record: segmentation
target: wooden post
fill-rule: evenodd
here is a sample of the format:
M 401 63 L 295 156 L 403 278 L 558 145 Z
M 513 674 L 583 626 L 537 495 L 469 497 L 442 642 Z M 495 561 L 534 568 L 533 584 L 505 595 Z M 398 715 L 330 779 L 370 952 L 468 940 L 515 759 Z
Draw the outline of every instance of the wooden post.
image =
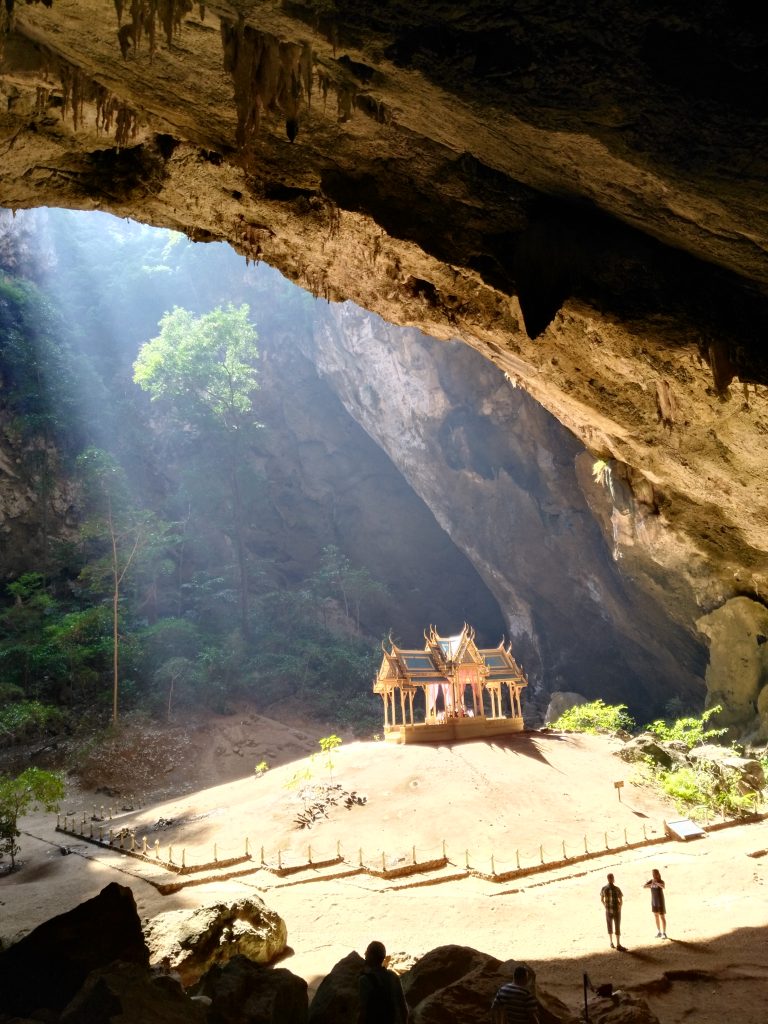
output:
M 647 840 L 646 826 L 644 822 L 642 826 L 643 833 L 643 837 L 644 841 Z
M 341 857 L 340 840 L 337 840 L 336 847 L 336 856 L 339 860 Z
M 57 814 L 56 830 L 60 830 L 61 826 L 60 823 L 60 814 Z
M 99 842 L 103 842 L 104 835 L 103 834 L 103 825 L 100 824 L 99 827 L 98 832 L 98 836 Z
M 363 865 L 363 852 L 361 847 L 359 850 L 359 866 L 362 867 Z
M 491 875 L 494 876 L 496 875 L 495 864 L 495 859 L 493 854 L 491 854 Z
M 605 849 L 607 850 L 609 849 L 608 838 L 607 832 L 604 833 Z
M 218 862 L 217 849 L 217 843 L 214 843 L 213 850 L 213 856 L 214 862 Z
M 520 864 L 520 858 L 519 849 L 517 849 L 516 852 L 516 865 L 518 870 L 520 870 L 521 865 Z
M 185 857 L 186 851 L 184 847 L 182 850 L 181 867 L 184 868 L 186 867 L 185 861 Z
M 249 837 L 245 836 L 245 857 L 249 857 L 250 856 L 249 851 Z
M 625 845 L 629 845 L 628 837 L 627 836 L 627 829 L 625 826 L 624 831 L 624 837 Z
M 169 845 L 168 854 L 168 862 L 169 864 L 173 864 L 173 849 L 172 845 Z
M 263 844 L 260 848 L 260 862 L 262 865 L 265 863 L 264 854 L 264 847 Z
M 159 859 L 159 846 L 160 848 L 159 840 L 156 840 L 154 846 L 154 850 L 156 859 Z
M 311 867 L 312 863 L 312 855 L 311 844 L 308 844 L 307 857 L 308 855 L 308 863 Z
M 144 856 L 147 856 L 148 852 L 148 844 L 147 837 L 143 835 L 142 842 L 142 851 L 141 851 Z
M 562 849 L 563 859 L 567 861 L 566 846 L 564 839 L 562 842 Z
M 386 870 L 386 865 L 385 854 L 382 850 L 382 871 L 385 872 Z
M 442 841 L 442 853 L 443 859 L 447 860 L 446 847 L 446 841 L 444 838 Z
M 416 849 L 415 845 L 413 846 L 412 847 L 412 862 L 415 866 L 416 862 Z
M 278 850 L 277 856 L 278 860 L 278 869 L 282 871 L 282 864 L 281 851 L 279 848 Z
M 588 847 L 588 843 L 586 833 L 584 836 L 584 848 L 585 854 L 589 853 Z
M 470 866 L 469 859 L 469 853 L 468 849 L 466 850 L 465 851 L 465 866 L 468 871 Z
M 135 851 L 135 833 L 133 830 L 130 835 L 130 850 L 131 852 Z

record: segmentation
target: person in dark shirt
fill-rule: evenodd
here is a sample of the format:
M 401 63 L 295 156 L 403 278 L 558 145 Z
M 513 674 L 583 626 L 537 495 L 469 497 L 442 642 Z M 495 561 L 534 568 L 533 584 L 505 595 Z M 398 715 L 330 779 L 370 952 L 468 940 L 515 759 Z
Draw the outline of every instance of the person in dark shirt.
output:
M 657 928 L 657 938 L 667 938 L 666 927 L 665 884 L 658 869 L 652 869 L 652 879 L 645 883 L 644 888 L 650 888 L 651 892 L 651 910 L 654 915 Z
M 408 1012 L 399 977 L 392 971 L 385 968 L 386 950 L 381 941 L 373 941 L 368 946 L 365 953 L 366 965 L 359 977 L 359 1000 L 360 1006 L 357 1024 L 407 1024 Z
M 519 965 L 515 968 L 513 975 L 513 981 L 506 983 L 499 988 L 492 1003 L 492 1011 L 494 1024 L 539 1024 L 538 1004 L 535 998 L 527 988 L 529 973 L 525 966 Z
M 614 875 L 610 873 L 607 876 L 607 883 L 601 890 L 600 894 L 602 903 L 605 909 L 607 929 L 611 948 L 614 948 L 613 936 L 615 931 L 616 941 L 616 949 L 623 952 L 626 948 L 622 946 L 620 937 L 621 929 L 621 911 L 623 900 L 622 890 L 614 884 Z

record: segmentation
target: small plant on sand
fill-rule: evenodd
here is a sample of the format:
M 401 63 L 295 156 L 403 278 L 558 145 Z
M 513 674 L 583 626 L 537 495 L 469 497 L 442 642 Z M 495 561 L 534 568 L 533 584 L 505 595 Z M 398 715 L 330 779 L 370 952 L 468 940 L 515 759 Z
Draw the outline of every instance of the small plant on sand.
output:
M 258 778 L 265 774 L 269 769 L 269 765 L 265 759 L 255 765 L 254 770 L 256 777 Z
M 683 743 L 690 749 L 712 739 L 719 738 L 727 732 L 727 728 L 706 728 L 710 718 L 722 712 L 722 707 L 718 705 L 707 710 L 699 717 L 687 717 L 679 718 L 671 724 L 663 720 L 657 720 L 647 725 L 647 730 L 663 741 L 678 741 Z
M 320 738 L 319 744 L 325 765 L 328 769 L 330 782 L 333 783 L 333 771 L 335 764 L 333 754 L 343 742 L 341 737 L 335 734 Z
M 627 711 L 627 706 L 623 704 L 615 706 L 606 705 L 601 699 L 592 702 L 579 705 L 566 710 L 552 725 L 553 729 L 565 731 L 595 734 L 602 733 L 615 733 L 622 730 L 629 731 L 633 728 L 635 723 Z
M 47 811 L 57 810 L 58 802 L 64 797 L 64 785 L 59 775 L 34 767 L 30 767 L 17 777 L 0 776 L 0 856 L 6 855 L 10 857 L 10 871 L 14 870 L 16 855 L 19 849 L 16 840 L 20 833 L 18 826 L 19 817 L 41 806 Z

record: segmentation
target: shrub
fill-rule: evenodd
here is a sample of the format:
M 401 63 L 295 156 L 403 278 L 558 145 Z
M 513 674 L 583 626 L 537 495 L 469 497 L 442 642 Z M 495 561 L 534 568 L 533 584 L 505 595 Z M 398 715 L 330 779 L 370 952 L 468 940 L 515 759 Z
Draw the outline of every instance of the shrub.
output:
M 559 730 L 594 734 L 605 733 L 614 733 L 621 730 L 629 731 L 634 728 L 635 723 L 627 711 L 627 706 L 623 704 L 615 706 L 607 705 L 600 699 L 592 702 L 572 707 L 566 711 L 552 724 L 552 728 Z
M 710 763 L 702 762 L 695 765 L 684 765 L 671 770 L 657 769 L 655 773 L 663 791 L 674 800 L 678 810 L 694 814 L 705 812 L 718 812 L 726 816 L 742 816 L 754 812 L 759 793 L 753 792 L 743 792 L 740 787 L 740 775 L 735 769 Z
M 710 718 L 722 711 L 722 707 L 718 705 L 707 710 L 699 717 L 686 717 L 680 718 L 670 724 L 663 720 L 657 720 L 647 725 L 647 730 L 663 741 L 678 741 L 683 743 L 690 749 L 709 740 L 720 737 L 728 731 L 724 728 L 705 728 Z

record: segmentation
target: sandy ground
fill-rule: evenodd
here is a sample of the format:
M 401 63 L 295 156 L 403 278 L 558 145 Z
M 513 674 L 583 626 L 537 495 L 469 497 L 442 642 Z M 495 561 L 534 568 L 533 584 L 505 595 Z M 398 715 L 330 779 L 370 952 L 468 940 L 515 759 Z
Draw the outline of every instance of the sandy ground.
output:
M 160 865 L 152 866 L 56 833 L 53 816 L 34 814 L 22 821 L 22 871 L 0 880 L 0 937 L 10 938 L 94 895 L 112 879 L 132 886 L 142 916 L 255 891 L 287 920 L 292 955 L 281 963 L 314 984 L 344 955 L 378 937 L 394 952 L 417 956 L 442 943 L 466 944 L 499 957 L 525 959 L 537 969 L 540 983 L 578 1010 L 584 970 L 595 983 L 608 981 L 643 995 L 663 1022 L 720 1022 L 738 1006 L 739 1024 L 763 1024 L 768 1012 L 768 915 L 764 890 L 768 844 L 768 822 L 724 830 L 688 844 L 671 841 L 613 853 L 501 884 L 473 878 L 408 889 L 365 875 L 309 883 L 258 872 L 240 879 L 213 881 L 163 897 L 146 879 L 167 880 Z M 333 781 L 368 798 L 364 806 L 336 807 L 310 830 L 296 828 L 294 818 L 305 805 L 297 789 L 308 782 L 318 788 L 331 780 L 326 762 L 286 759 L 317 744 L 309 733 L 253 716 L 221 724 L 213 750 L 196 749 L 186 779 L 228 777 L 241 755 L 227 753 L 228 745 L 254 752 L 271 751 L 274 766 L 259 779 L 252 775 L 116 816 L 112 826 L 127 825 L 159 842 L 164 857 L 169 845 L 190 864 L 211 860 L 214 842 L 220 859 L 243 851 L 246 835 L 253 853 L 263 844 L 267 862 L 295 863 L 306 859 L 308 843 L 314 860 L 335 853 L 337 842 L 348 860 L 392 864 L 439 855 L 444 840 L 450 861 L 489 869 L 492 854 L 497 872 L 546 860 L 583 852 L 585 839 L 590 850 L 621 843 L 625 828 L 629 841 L 663 836 L 663 821 L 679 815 L 633 776 L 633 770 L 614 756 L 618 740 L 530 733 L 499 743 L 399 747 L 381 743 L 346 742 L 334 757 Z M 611 870 L 625 894 L 622 938 L 628 953 L 609 949 L 598 891 Z M 667 881 L 668 941 L 656 940 L 648 893 L 641 888 L 656 866 Z M 90 815 L 95 798 L 72 788 L 64 809 Z M 175 824 L 156 830 L 151 827 L 162 818 Z M 624 779 L 621 802 L 612 783 Z M 73 856 L 62 856 L 61 845 L 70 846 Z

